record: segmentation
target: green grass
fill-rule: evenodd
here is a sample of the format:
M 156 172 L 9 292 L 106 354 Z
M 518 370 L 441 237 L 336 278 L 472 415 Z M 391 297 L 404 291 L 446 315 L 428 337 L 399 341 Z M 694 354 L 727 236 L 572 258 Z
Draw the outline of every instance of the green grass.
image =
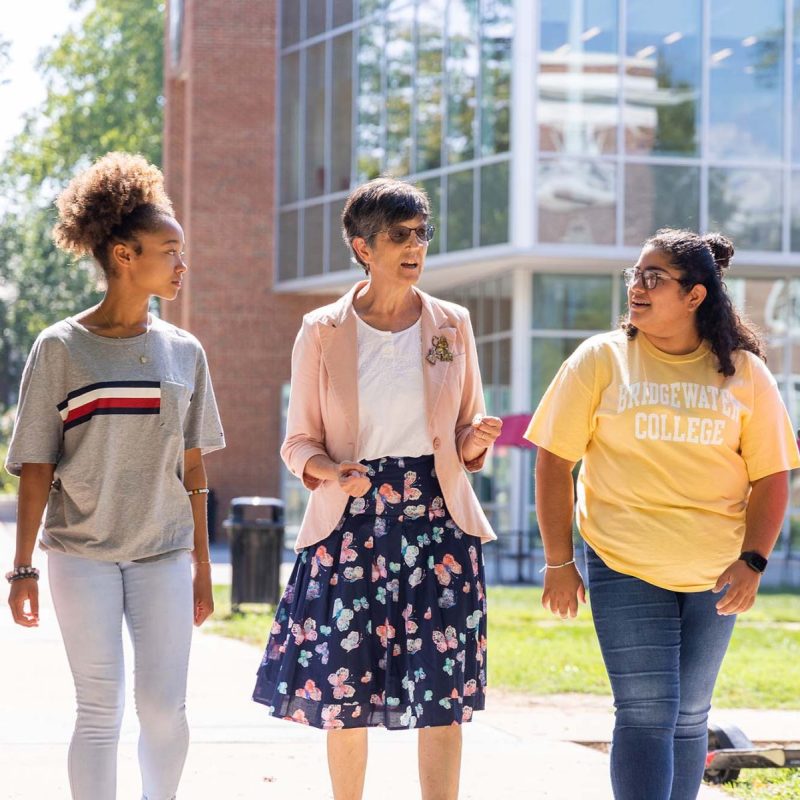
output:
M 505 690 L 540 695 L 567 692 L 609 695 L 610 689 L 592 625 L 589 607 L 581 607 L 578 619 L 567 621 L 556 619 L 541 607 L 541 589 L 532 587 L 489 587 L 489 673 L 491 686 Z M 800 594 L 763 592 L 753 610 L 739 619 L 717 686 L 714 703 L 718 707 L 736 707 L 797 709 L 800 704 Z M 264 647 L 272 620 L 273 609 L 266 606 L 244 606 L 242 614 L 230 615 L 229 586 L 216 586 L 215 591 L 216 612 L 210 630 Z
M 774 769 L 776 770 L 745 770 L 741 772 L 738 780 L 732 784 L 725 784 L 719 787 L 731 796 L 743 800 L 797 800 L 800 796 L 800 770 Z

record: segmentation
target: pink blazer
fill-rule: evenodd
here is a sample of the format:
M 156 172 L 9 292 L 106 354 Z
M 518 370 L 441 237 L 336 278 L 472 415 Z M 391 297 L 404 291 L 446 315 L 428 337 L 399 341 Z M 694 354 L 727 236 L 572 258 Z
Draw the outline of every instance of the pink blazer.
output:
M 337 301 L 306 314 L 293 348 L 291 385 L 286 436 L 280 453 L 289 470 L 301 479 L 311 494 L 295 545 L 296 552 L 329 536 L 345 510 L 348 498 L 335 481 L 319 480 L 305 473 L 305 465 L 314 455 L 328 455 L 334 462 L 355 461 L 359 448 L 359 427 L 357 353 L 357 321 L 352 302 L 363 281 Z M 415 288 L 422 301 L 421 321 L 423 354 L 427 354 L 434 337 L 446 337 L 453 361 L 423 362 L 425 404 L 436 470 L 447 507 L 455 523 L 465 532 L 487 541 L 496 538 L 466 475 L 482 468 L 486 453 L 466 463 L 461 452 L 475 413 L 485 413 L 476 347 L 467 309 L 435 298 Z

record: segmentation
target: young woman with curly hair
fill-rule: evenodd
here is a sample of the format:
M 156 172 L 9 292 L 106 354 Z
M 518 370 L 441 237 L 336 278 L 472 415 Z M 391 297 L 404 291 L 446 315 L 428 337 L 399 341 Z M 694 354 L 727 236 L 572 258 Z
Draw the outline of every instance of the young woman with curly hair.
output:
M 616 717 L 611 756 L 611 777 L 615 800 L 694 800 L 700 787 L 707 748 L 707 717 L 716 680 L 737 616 L 752 607 L 766 563 L 780 531 L 788 499 L 788 471 L 800 466 L 794 432 L 774 378 L 766 367 L 757 333 L 735 312 L 722 278 L 734 251 L 731 242 L 721 235 L 664 229 L 646 242 L 636 265 L 624 271 L 629 308 L 623 329 L 589 338 L 565 362 L 536 410 L 526 436 L 538 446 L 536 472 L 537 512 L 547 560 L 542 603 L 559 617 L 574 617 L 585 589 L 572 552 L 573 466 L 583 460 L 578 482 L 578 527 L 585 544 L 592 615 L 614 695 Z
M 122 623 L 127 622 L 134 648 L 136 708 L 140 724 L 139 755 L 144 799 L 163 800 L 175 797 L 188 746 L 185 706 L 186 679 L 192 624 L 200 625 L 213 611 L 205 502 L 207 493 L 203 454 L 225 446 L 203 348 L 192 335 L 149 314 L 150 298 L 175 299 L 186 271 L 183 230 L 175 219 L 159 170 L 138 156 L 112 152 L 78 175 L 59 197 L 54 239 L 60 248 L 79 257 L 92 255 L 105 274 L 107 290 L 101 303 L 44 329 L 34 344 L 23 375 L 15 427 L 5 467 L 20 478 L 16 558 L 7 577 L 11 586 L 9 603 L 15 622 L 28 628 L 39 625 L 37 571 L 32 562 L 41 516 L 47 506 L 40 546 L 46 553 L 52 598 L 74 680 L 77 699 L 77 720 L 69 752 L 69 778 L 73 800 L 113 800 L 116 796 L 116 756 L 124 698 Z

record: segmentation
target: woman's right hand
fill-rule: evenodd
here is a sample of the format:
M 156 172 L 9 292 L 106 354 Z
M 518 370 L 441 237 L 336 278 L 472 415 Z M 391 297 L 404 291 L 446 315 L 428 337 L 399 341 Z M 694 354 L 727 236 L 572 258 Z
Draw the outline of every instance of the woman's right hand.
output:
M 367 475 L 367 467 L 361 463 L 345 461 L 337 464 L 337 477 L 340 489 L 349 496 L 356 497 L 360 497 L 364 495 L 371 489 L 372 485 L 371 481 Z
M 574 564 L 559 568 L 545 570 L 544 587 L 542 598 L 543 607 L 562 619 L 573 618 L 577 616 L 578 608 L 578 602 L 585 604 L 586 600 L 585 588 L 580 573 Z
M 38 627 L 39 618 L 38 581 L 32 577 L 11 582 L 8 602 L 14 621 L 18 624 L 25 627 Z

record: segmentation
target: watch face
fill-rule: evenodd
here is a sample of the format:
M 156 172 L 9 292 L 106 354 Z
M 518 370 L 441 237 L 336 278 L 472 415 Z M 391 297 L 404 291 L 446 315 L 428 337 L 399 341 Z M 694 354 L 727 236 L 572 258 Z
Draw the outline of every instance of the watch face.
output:
M 170 0 L 169 7 L 169 40 L 173 66 L 180 64 L 183 33 L 184 0 Z
M 743 552 L 739 559 L 745 561 L 750 567 L 759 572 L 764 572 L 768 564 L 768 560 L 758 553 L 753 551 Z

